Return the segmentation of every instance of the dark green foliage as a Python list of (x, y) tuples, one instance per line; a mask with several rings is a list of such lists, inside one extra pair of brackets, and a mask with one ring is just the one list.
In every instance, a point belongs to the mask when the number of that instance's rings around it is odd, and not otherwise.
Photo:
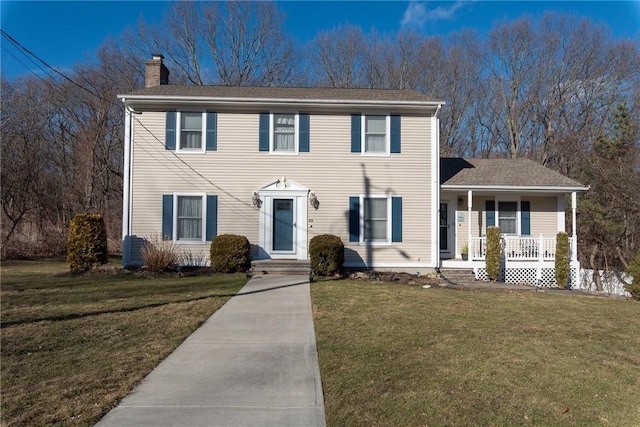
[(250, 244), (247, 238), (244, 236), (228, 234), (224, 234), (215, 237), (211, 243), (210, 252), (210, 256), (211, 266), (214, 271), (222, 273), (245, 272), (250, 266)]
[(628, 269), (628, 273), (632, 276), (632, 283), (625, 285), (625, 289), (631, 294), (633, 299), (640, 301), (640, 248), (636, 253), (635, 257), (629, 265)]
[(486, 255), (486, 270), (490, 280), (494, 281), (498, 279), (500, 270), (501, 252), (501, 241), (500, 228), (495, 226), (487, 228), (487, 234), (486, 238), (487, 242)]
[(94, 267), (108, 262), (107, 235), (105, 223), (101, 215), (95, 214), (79, 213), (72, 220), (69, 227), (69, 236), (67, 246), (67, 260), (70, 270), (75, 271), (84, 271), (89, 270)]
[(564, 288), (567, 286), (569, 277), (569, 238), (567, 233), (563, 232), (558, 232), (556, 239), (555, 269), (555, 277), (558, 288)]
[(324, 234), (313, 237), (310, 242), (309, 249), (311, 266), (314, 272), (320, 276), (330, 276), (339, 272), (344, 262), (344, 245), (339, 236)]

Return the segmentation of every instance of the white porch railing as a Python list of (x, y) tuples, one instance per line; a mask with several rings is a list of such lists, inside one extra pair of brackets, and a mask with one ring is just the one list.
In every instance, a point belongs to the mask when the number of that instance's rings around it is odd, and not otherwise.
[[(555, 259), (556, 245), (556, 237), (540, 235), (540, 237), (501, 235), (501, 244), (502, 252), (506, 261), (552, 261)], [(486, 253), (486, 237), (473, 237), (469, 246), (469, 255), (471, 260), (484, 260)], [(572, 237), (569, 237), (569, 260), (573, 259), (572, 249), (573, 247)]]

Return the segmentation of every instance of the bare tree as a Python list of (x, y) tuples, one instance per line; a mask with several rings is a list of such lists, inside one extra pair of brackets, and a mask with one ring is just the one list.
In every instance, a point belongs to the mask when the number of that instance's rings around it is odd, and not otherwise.
[(268, 2), (250, 2), (239, 1), (222, 3), (216, 2), (206, 3), (203, 8), (206, 29), (204, 36), (218, 76), (218, 81), (223, 84), (237, 86), (260, 86), (285, 85), (294, 78), (293, 54), (294, 50), (293, 44), (284, 31), (284, 15), (280, 13), (275, 4)]
[(315, 83), (321, 86), (325, 86), (342, 88), (357, 87), (361, 85), (359, 76), (361, 71), (365, 46), (365, 39), (361, 28), (353, 25), (341, 25), (336, 28), (318, 33), (309, 46), (309, 53), (311, 68), (316, 77)]

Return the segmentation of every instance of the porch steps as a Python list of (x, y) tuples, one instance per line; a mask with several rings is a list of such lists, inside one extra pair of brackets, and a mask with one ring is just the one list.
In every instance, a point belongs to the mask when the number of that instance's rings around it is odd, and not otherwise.
[(452, 284), (459, 284), (472, 283), (476, 281), (474, 273), (472, 269), (460, 268), (444, 268), (440, 270), (441, 277), (446, 281)]
[(272, 259), (270, 260), (264, 260), (252, 261), (251, 265), (252, 271), (254, 276), (261, 275), (305, 275), (309, 276), (311, 272), (310, 262), (307, 260), (300, 260)]

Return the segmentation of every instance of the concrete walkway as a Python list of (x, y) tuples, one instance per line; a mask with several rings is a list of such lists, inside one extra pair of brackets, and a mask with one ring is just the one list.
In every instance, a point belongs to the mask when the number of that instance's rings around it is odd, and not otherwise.
[(137, 388), (96, 425), (102, 426), (326, 426), (324, 406), (312, 316), (308, 276), (264, 276), (253, 278), (232, 298), (143, 380)]

